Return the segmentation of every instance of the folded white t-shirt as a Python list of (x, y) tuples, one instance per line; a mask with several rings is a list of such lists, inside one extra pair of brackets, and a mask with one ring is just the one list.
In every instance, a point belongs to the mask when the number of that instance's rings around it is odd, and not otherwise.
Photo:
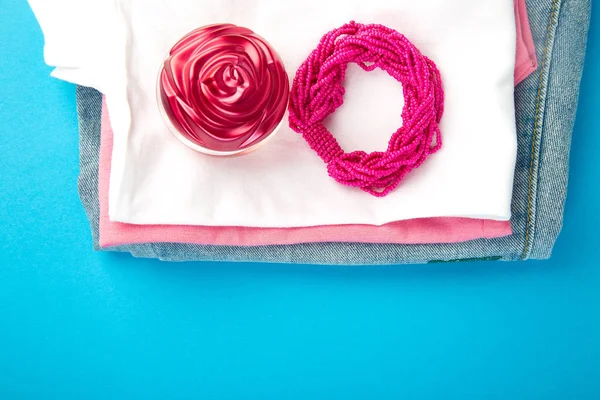
[[(45, 61), (56, 68), (52, 75), (68, 81), (96, 88), (105, 94), (114, 133), (109, 198), (109, 216), (112, 221), (140, 224), (171, 224), (270, 227), (291, 227), (336, 224), (380, 224), (411, 218), (451, 216), (509, 220), (516, 147), (513, 90), (515, 50), (515, 28), (513, 0), (245, 0), (214, 1), (200, 0), (54, 0), (29, 0), (45, 35)], [(376, 198), (360, 190), (341, 185), (328, 176), (325, 164), (287, 124), (287, 117), (277, 134), (256, 152), (237, 158), (216, 158), (200, 154), (184, 146), (167, 130), (158, 108), (156, 94), (157, 73), (169, 49), (184, 34), (197, 27), (217, 23), (232, 23), (250, 28), (270, 42), (279, 53), (291, 78), (323, 34), (352, 20), (363, 23), (381, 23), (402, 33), (439, 66), (445, 91), (445, 111), (441, 124), (443, 146), (417, 169), (408, 174), (395, 191), (383, 198)], [(402, 85), (382, 71), (365, 72), (355, 65), (347, 67), (345, 103), (326, 123), (346, 152), (360, 149), (365, 151), (384, 150), (392, 133), (401, 125)]]

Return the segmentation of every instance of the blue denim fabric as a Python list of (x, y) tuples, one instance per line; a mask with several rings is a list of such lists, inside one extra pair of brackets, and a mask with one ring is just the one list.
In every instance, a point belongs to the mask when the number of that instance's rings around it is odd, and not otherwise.
[[(326, 243), (249, 247), (235, 246), (212, 246), (175, 243), (158, 243), (136, 244), (111, 248), (105, 250), (126, 251), (137, 257), (149, 257), (172, 261), (211, 260), (332, 264), (394, 264), (479, 259), (502, 260), (548, 259), (561, 228), (567, 185), (570, 144), (577, 104), (591, 9), (591, 0), (527, 0), (528, 11), (540, 68), (515, 88), (516, 118), (518, 137), (518, 151), (514, 185), (511, 222), (513, 234), (505, 238), (476, 240), (455, 244), (402, 245), (390, 244)], [(100, 139), (101, 94), (91, 88), (77, 87), (77, 105), (80, 133), (80, 167), (79, 190), (81, 199), (90, 220), (95, 250), (99, 249), (98, 242), (99, 209), (98, 196), (98, 162)]]

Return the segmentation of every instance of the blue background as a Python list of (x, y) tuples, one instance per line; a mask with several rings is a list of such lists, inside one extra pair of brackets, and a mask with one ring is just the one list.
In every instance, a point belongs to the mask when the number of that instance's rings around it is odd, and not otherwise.
[(539, 399), (600, 399), (600, 273), (599, 250), (600, 102), (600, 14), (594, 12), (571, 156), (569, 191), (563, 231), (550, 261), (517, 263), (489, 262), (386, 267), (338, 267), (211, 263), (172, 264), (92, 251), (89, 225), (77, 195), (78, 149), (74, 86), (49, 77), (50, 68), (42, 63), (43, 37), (26, 2), (22, 0), (0, 0), (0, 399), (24, 398), (91, 399), (123, 398), (308, 399), (432, 398)]

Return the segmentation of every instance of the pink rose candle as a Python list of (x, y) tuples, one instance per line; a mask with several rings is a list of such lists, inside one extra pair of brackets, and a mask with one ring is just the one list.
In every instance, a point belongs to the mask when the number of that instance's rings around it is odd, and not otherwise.
[(249, 29), (230, 24), (219, 24), (200, 28), (189, 33), (173, 46), (159, 74), (158, 85), (158, 100), (165, 122), (173, 134), (186, 145), (202, 153), (226, 156), (250, 152), (255, 149), (276, 131), (281, 123), (286, 110), (289, 93), (288, 77), (280, 57), (266, 41)]

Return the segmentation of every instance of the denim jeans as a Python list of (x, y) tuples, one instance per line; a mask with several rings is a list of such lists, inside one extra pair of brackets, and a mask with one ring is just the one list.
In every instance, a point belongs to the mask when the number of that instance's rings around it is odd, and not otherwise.
[[(527, 0), (528, 12), (540, 68), (515, 88), (516, 117), (518, 140), (518, 150), (512, 202), (512, 235), (495, 239), (482, 239), (453, 244), (400, 245), (394, 244), (323, 243), (244, 247), (240, 246), (216, 246), (173, 243), (157, 243), (135, 244), (104, 249), (129, 252), (137, 257), (149, 257), (172, 261), (206, 260), (329, 264), (392, 264), (438, 262), (478, 259), (507, 261), (548, 258), (561, 229), (567, 186), (570, 144), (577, 104), (591, 9), (591, 0)], [(100, 141), (101, 93), (89, 88), (77, 87), (77, 106), (80, 136), (80, 163), (79, 194), (91, 224), (94, 246), (98, 250), (99, 203), (98, 198), (98, 161)]]

